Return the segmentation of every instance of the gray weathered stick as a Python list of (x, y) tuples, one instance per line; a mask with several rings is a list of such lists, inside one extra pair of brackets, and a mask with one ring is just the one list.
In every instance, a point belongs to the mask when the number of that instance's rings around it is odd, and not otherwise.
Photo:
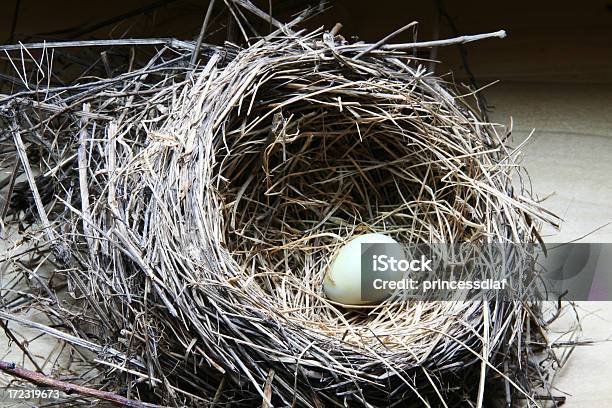
[[(91, 215), (89, 207), (88, 176), (87, 146), (89, 137), (87, 130), (87, 118), (81, 118), (81, 129), (79, 133), (78, 161), (79, 183), (81, 202), (81, 208), (84, 217), (82, 221), (83, 229), (88, 245), (90, 251), (93, 255), (94, 247), (94, 241), (91, 235), (90, 226)], [(90, 112), (90, 104), (84, 104), (82, 110), (86, 113)]]
[(417, 23), (415, 20), (388, 35), (376, 43), (372, 45), (352, 58), (356, 60), (370, 52), (375, 49), (379, 48), (393, 38), (410, 28), (416, 25)]
[(189, 42), (170, 38), (153, 38), (151, 39), (128, 39), (106, 40), (63, 41), (19, 44), (4, 45), (0, 46), (0, 51), (8, 51), (19, 50), (23, 48), (30, 49), (61, 48), (88, 47), (132, 46), (135, 45), (165, 45), (181, 49), (194, 50), (193, 44)]
[(199, 34), (192, 55), (190, 63), (193, 65), (197, 62), (197, 58), (201, 47), (204, 36), (206, 32), (213, 9), (214, 8), (215, 0), (210, 0), (210, 2)]
[[(396, 44), (388, 44), (382, 45), (377, 48), (384, 50), (403, 50), (415, 48), (425, 48), (437, 46), (446, 46), (471, 42), (491, 38), (505, 38), (507, 33), (503, 30), (494, 32), (474, 35), (467, 35), (448, 39), (431, 41)], [(346, 50), (353, 50), (365, 47), (369, 47), (363, 44), (357, 45), (350, 45), (339, 47), (337, 49)]]
[(281, 28), (285, 26), (284, 24), (275, 19), (267, 13), (264, 12), (253, 4), (250, 0), (230, 0), (234, 3), (244, 8), (253, 14), (263, 19), (267, 22), (269, 22), (277, 28)]
[(44, 228), (45, 234), (50, 242), (54, 240), (54, 235), (48, 217), (41, 199), (27, 155), (25, 146), (22, 139), (16, 122), (14, 122), (13, 136), (18, 154), (24, 168), (29, 186), (30, 186), (40, 220)]

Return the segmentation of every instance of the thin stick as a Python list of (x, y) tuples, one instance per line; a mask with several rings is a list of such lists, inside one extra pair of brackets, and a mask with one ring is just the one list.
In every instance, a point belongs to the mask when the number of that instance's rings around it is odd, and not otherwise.
[(5, 321), (0, 320), (0, 326), (4, 331), (8, 338), (14, 342), (22, 351), (24, 354), (30, 361), (33, 364), (37, 371), (42, 373), (42, 369), (32, 354), (29, 350), (26, 345), (17, 339), (17, 338), (8, 327), (8, 323), (3, 322)]
[(105, 40), (66, 41), (46, 42), (39, 43), (13, 44), (0, 46), (0, 51), (10, 51), (19, 50), (23, 48), (30, 49), (62, 48), (85, 47), (97, 47), (146, 45), (165, 45), (182, 49), (193, 50), (194, 46), (189, 42), (179, 40), (171, 38), (153, 38), (149, 39), (127, 39)]
[(14, 128), (13, 133), (15, 145), (20, 159), (24, 168), (25, 172), (34, 200), (40, 220), (44, 228), (45, 233), (50, 242), (54, 240), (53, 232), (46, 212), (39, 193), (33, 173), (30, 166), (25, 147), (18, 129), (17, 123), (13, 123)]
[[(449, 39), (420, 42), (397, 44), (388, 44), (380, 46), (379, 48), (385, 50), (404, 50), (414, 48), (425, 48), (437, 46), (445, 46), (466, 43), (491, 38), (505, 38), (506, 34), (505, 30), (499, 30), (499, 31), (474, 35), (466, 35)], [(349, 46), (340, 47), (338, 48), (348, 50), (362, 47), (365, 45), (347, 45)]]
[(262, 408), (268, 408), (271, 406), (272, 386), (272, 382), (274, 378), (275, 372), (273, 369), (270, 369), (265, 383), (264, 390), (264, 399), (262, 403)]
[[(91, 237), (90, 226), (89, 228), (91, 216), (89, 205), (88, 171), (87, 148), (89, 137), (87, 129), (87, 118), (81, 118), (81, 129), (79, 133), (79, 145), (77, 150), (78, 158), (79, 187), (81, 198), (81, 209), (84, 216), (83, 221), (82, 219), (83, 230), (87, 239), (89, 249), (93, 254), (95, 240)], [(87, 102), (82, 108), (83, 112), (88, 113), (90, 112), (90, 106)]]
[(393, 38), (410, 28), (416, 25), (418, 22), (414, 21), (402, 27), (388, 35), (376, 43), (372, 45), (365, 50), (353, 57), (353, 60), (357, 60), (368, 53), (380, 47)]
[(23, 379), (38, 386), (55, 388), (69, 395), (75, 393), (84, 396), (99, 399), (110, 402), (118, 406), (124, 406), (134, 408), (161, 408), (162, 406), (154, 404), (141, 402), (127, 398), (111, 392), (98, 390), (66, 382), (54, 379), (39, 373), (15, 366), (16, 364), (0, 360), (0, 370), (12, 376)]
[(77, 337), (40, 323), (35, 322), (4, 312), (0, 310), (0, 318), (18, 323), (43, 332), (54, 337), (75, 345), (97, 353), (105, 352), (111, 356), (122, 360), (127, 361), (140, 367), (144, 367), (143, 363), (133, 358), (128, 357), (113, 348), (100, 346), (90, 341)]
[(15, 181), (17, 177), (20, 166), (20, 161), (15, 159), (15, 163), (9, 181), (9, 186), (7, 190), (5, 201), (2, 211), (0, 214), (0, 219), (4, 220), (7, 214), (13, 192)]
[(344, 26), (339, 22), (338, 21), (330, 31), (330, 34), (333, 36), (337, 35), (342, 28)]
[(213, 398), (213, 400), (211, 404), (211, 408), (214, 408), (215, 406), (218, 402), (224, 389), (228, 376), (224, 375), (221, 380), (219, 385)]
[(197, 57), (199, 53), (202, 43), (202, 41), (206, 32), (214, 6), (216, 0), (210, 0), (210, 1), (203, 23), (195, 45), (194, 51), (193, 51), (190, 63), (193, 65), (195, 65), (197, 61)]
[(277, 28), (281, 28), (284, 27), (284, 24), (275, 19), (270, 15), (257, 8), (253, 3), (248, 0), (232, 0), (232, 2), (244, 8), (249, 11), (253, 14), (261, 18), (267, 22), (269, 22)]
[(272, 21), (271, 21), (273, 13), (272, 10), (272, 0), (270, 0), (268, 1), (269, 11), (270, 18), (269, 23), (269, 33), (273, 32), (272, 31)]

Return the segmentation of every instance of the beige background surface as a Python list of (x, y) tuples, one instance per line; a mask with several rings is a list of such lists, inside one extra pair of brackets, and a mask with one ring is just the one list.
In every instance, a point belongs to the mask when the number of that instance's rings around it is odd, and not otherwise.
[[(547, 230), (546, 242), (566, 242), (589, 234), (582, 242), (612, 242), (612, 226), (595, 230), (612, 221), (612, 86), (600, 84), (514, 83), (503, 82), (487, 91), (491, 103), (496, 105), (493, 117), (503, 123), (511, 114), (515, 124), (515, 144), (520, 143), (535, 128), (531, 141), (524, 147), (524, 163), (531, 175), (534, 192), (541, 197), (551, 196), (544, 201), (547, 207), (565, 219), (560, 231)], [(581, 319), (583, 340), (595, 340), (595, 344), (577, 347), (566, 365), (558, 372), (555, 384), (560, 394), (567, 394), (568, 400), (564, 408), (612, 407), (612, 307), (612, 302), (578, 302), (578, 311)], [(569, 315), (555, 323), (551, 338), (562, 335), (569, 327)]]

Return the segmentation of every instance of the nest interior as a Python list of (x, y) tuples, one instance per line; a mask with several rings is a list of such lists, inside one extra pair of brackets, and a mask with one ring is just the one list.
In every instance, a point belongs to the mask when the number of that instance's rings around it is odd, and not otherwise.
[[(247, 405), (263, 398), (279, 405), (361, 404), (366, 405), (460, 403), (482, 399), (484, 369), (496, 372), (485, 383), (509, 378), (515, 394), (527, 399), (542, 380), (531, 367), (518, 364), (527, 352), (522, 336), (541, 321), (528, 293), (518, 293), (512, 302), (495, 299), (461, 304), (388, 300), (373, 308), (342, 308), (325, 299), (320, 284), (336, 248), (362, 232), (383, 232), (405, 243), (474, 241), (531, 242), (537, 239), (538, 223), (546, 217), (517, 180), (513, 154), (495, 125), (486, 122), (450, 86), (427, 72), (419, 59), (406, 52), (374, 50), (356, 58), (366, 48), (332, 40), (320, 31), (301, 35), (280, 31), (245, 48), (211, 49), (201, 67), (185, 69), (183, 62), (190, 55), (177, 49), (173, 58), (158, 53), (143, 70), (69, 90), (45, 90), (44, 104), (35, 103), (42, 90), (4, 101), (5, 119), (18, 151), (28, 156), (21, 134), (52, 160), (37, 160), (41, 176), (27, 186), (36, 190), (47, 179), (54, 192), (42, 203), (48, 209), (40, 221), (75, 300), (51, 316), (79, 337), (100, 345), (97, 358), (120, 362), (120, 376), (103, 380), (115, 387), (128, 381), (135, 396), (174, 405), (208, 403)], [(530, 266), (518, 262), (515, 274)], [(31, 193), (33, 202), (41, 199), (39, 191)]]
[[(417, 324), (439, 324), (437, 317), (446, 307), (425, 307), (426, 313), (414, 313), (413, 306), (389, 301), (385, 313), (365, 311), (353, 312), (334, 307), (321, 295), (321, 281), (337, 247), (362, 232), (383, 232), (404, 243), (441, 242), (512, 239), (512, 230), (504, 227), (522, 221), (512, 206), (509, 172), (496, 167), (504, 153), (492, 147), (501, 142), (492, 125), (481, 123), (476, 114), (418, 67), (418, 60), (395, 58), (382, 64), (350, 62), (340, 66), (333, 54), (319, 51), (305, 54), (303, 48), (289, 43), (239, 55), (226, 70), (228, 75), (248, 76), (250, 83), (230, 86), (232, 97), (239, 97), (238, 107), (228, 112), (222, 127), (210, 130), (215, 150), (211, 172), (223, 215), (207, 221), (218, 225), (223, 234), (222, 247), (228, 249), (243, 287), (254, 293), (270, 312), (361, 349), (364, 344), (386, 353), (403, 344), (419, 350), (419, 343), (410, 334), (424, 332)], [(524, 240), (534, 229), (519, 225), (514, 238)], [(426, 335), (421, 337), (425, 351), (433, 344)], [(223, 73), (219, 82), (232, 83)], [(397, 326), (397, 321), (416, 323)], [(488, 187), (499, 193), (492, 196)], [(235, 88), (245, 90), (236, 95)]]

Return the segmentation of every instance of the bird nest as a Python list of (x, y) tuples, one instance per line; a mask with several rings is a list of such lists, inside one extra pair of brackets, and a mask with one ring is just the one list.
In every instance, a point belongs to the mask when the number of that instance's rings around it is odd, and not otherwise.
[[(536, 298), (530, 293), (514, 293), (511, 301), (494, 298), (462, 303), (389, 299), (376, 306), (344, 307), (325, 298), (321, 281), (338, 247), (359, 234), (378, 231), (404, 243), (445, 242), (535, 242), (544, 211), (527, 197), (514, 161), (514, 152), (506, 144), (507, 132), (484, 120), (453, 87), (428, 72), (413, 54), (394, 49), (375, 49), (334, 40), (328, 33), (297, 34), (280, 31), (246, 48), (206, 48), (204, 63), (194, 69), (183, 64), (189, 53), (179, 48), (157, 53), (143, 69), (65, 89), (25, 92), (3, 102), (4, 118), (29, 179), (23, 203), (17, 187), (12, 207), (26, 204), (47, 243), (37, 250), (53, 251), (60, 275), (65, 276), (73, 300), (51, 314), (50, 319), (66, 330), (65, 342), (97, 352), (97, 364), (122, 375), (104, 378), (105, 388), (118, 389), (129, 383), (128, 395), (173, 405), (207, 403), (249, 405), (258, 400), (281, 406), (365, 405), (369, 406), (462, 404), (465, 400), (482, 402), (492, 387), (509, 385), (512, 398), (530, 398), (542, 380), (533, 364), (524, 363), (530, 347), (524, 336), (536, 336), (541, 322)], [(531, 263), (517, 263), (513, 274), (531, 273)], [(56, 306), (41, 302), (36, 306), (48, 312)]]

